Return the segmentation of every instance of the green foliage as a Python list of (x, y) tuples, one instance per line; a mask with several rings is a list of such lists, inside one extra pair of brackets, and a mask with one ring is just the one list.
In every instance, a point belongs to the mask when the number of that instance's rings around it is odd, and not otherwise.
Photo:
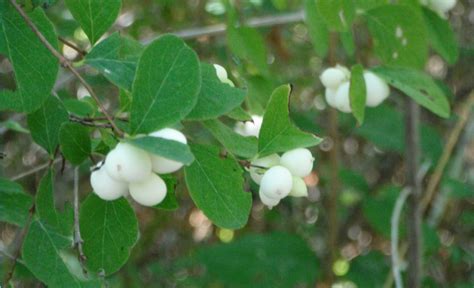
[(165, 35), (156, 40), (147, 47), (140, 58), (133, 86), (130, 126), (132, 133), (148, 133), (174, 124), (183, 119), (195, 107), (201, 84), (201, 75), (199, 61), (195, 52), (180, 39), (171, 35)]
[(0, 179), (0, 221), (9, 223), (15, 225), (17, 225), (21, 227), (25, 225), (27, 219), (29, 214), (29, 210), (32, 205), (32, 197), (24, 192), (23, 188), (18, 184), (5, 179)]
[(265, 112), (258, 142), (258, 153), (260, 157), (266, 156), (274, 153), (287, 151), (293, 149), (303, 147), (309, 147), (317, 145), (322, 141), (322, 139), (312, 134), (306, 133), (301, 131), (290, 122), (289, 115), (289, 100), (291, 91), (291, 87), (288, 85), (284, 85), (274, 90)]
[(395, 203), (398, 196), (400, 192), (399, 188), (393, 186), (389, 186), (380, 190), (375, 197), (370, 197), (364, 201), (362, 210), (365, 217), (368, 222), (376, 231), (384, 236), (389, 239), (391, 230), (390, 222), (393, 209)]
[(248, 27), (229, 27), (227, 31), (227, 39), (228, 45), (232, 52), (239, 57), (247, 61), (252, 64), (252, 68), (256, 70), (261, 74), (268, 74), (267, 53), (265, 43), (261, 35), (256, 29)]
[(232, 87), (228, 83), (223, 83), (218, 79), (215, 68), (211, 64), (201, 63), (201, 87), (196, 105), (192, 111), (185, 117), (190, 120), (203, 120), (216, 118), (230, 112), (237, 107), (244, 101), (246, 93), (244, 90)]
[(89, 129), (77, 123), (68, 123), (63, 124), (60, 129), (59, 138), (60, 145), (61, 151), (65, 158), (74, 165), (79, 165), (88, 158), (91, 152), (91, 142), (89, 134)]
[(138, 236), (138, 226), (137, 219), (133, 210), (127, 200), (123, 198), (113, 201), (104, 201), (94, 194), (91, 193), (82, 204), (80, 212), (80, 227), (81, 235), (84, 241), (83, 249), (87, 259), (87, 267), (95, 273), (102, 273), (108, 275), (117, 271), (124, 265), (129, 257), (131, 248), (136, 243)]
[(112, 25), (115, 21), (120, 11), (121, 5), (121, 0), (66, 0), (65, 2), (68, 8), (74, 17), (79, 23), (93, 45), (100, 39), (100, 38)]
[(367, 11), (366, 16), (367, 24), (373, 38), (375, 51), (382, 61), (386, 64), (396, 65), (417, 68), (423, 68), (426, 62), (428, 54), (428, 44), (424, 22), (420, 15), (409, 6), (399, 5), (384, 5)]
[(362, 65), (356, 65), (352, 67), (351, 73), (350, 94), (350, 100), (352, 112), (354, 116), (357, 120), (359, 124), (363, 124), (365, 114), (366, 96), (366, 86), (364, 77), (363, 72), (364, 74), (364, 69)]
[(223, 228), (235, 229), (243, 227), (247, 222), (251, 207), (252, 201), (251, 194), (243, 190), (243, 183), (242, 170), (238, 162), (230, 154), (222, 155), (217, 147), (198, 145), (191, 145), (191, 149), (196, 159), (191, 166), (185, 168), (185, 177), (187, 186), (191, 197), (198, 208), (202, 210), (207, 217), (216, 225)]
[(319, 13), (318, 8), (316, 4), (317, 0), (305, 0), (305, 19), (309, 34), (314, 48), (318, 56), (323, 57), (327, 55), (329, 47), (329, 34), (327, 26)]
[(335, 31), (342, 32), (350, 30), (353, 21), (355, 17), (355, 10), (354, 1), (350, 0), (328, 0), (324, 1), (317, 1), (317, 5), (319, 13), (327, 24), (329, 29)]
[(143, 51), (143, 46), (135, 40), (120, 36), (119, 32), (116, 32), (96, 45), (87, 55), (85, 58), (85, 63), (95, 68), (110, 81), (121, 88), (131, 91), (133, 81), (135, 76), (138, 59)]
[(441, 87), (428, 75), (420, 71), (411, 68), (393, 67), (378, 67), (371, 70), (377, 74), (391, 85), (400, 90), (419, 104), (439, 116), (445, 118), (449, 117), (450, 113), (450, 108), (449, 103), (445, 94)]
[(59, 132), (62, 124), (68, 121), (68, 114), (64, 106), (58, 98), (54, 97), (49, 97), (38, 110), (28, 115), (27, 119), (29, 128), (34, 141), (44, 148), (49, 154), (52, 159), (59, 144)]
[(193, 155), (190, 150), (188, 145), (184, 144), (180, 142), (157, 137), (146, 136), (144, 137), (140, 137), (127, 140), (127, 142), (137, 147), (156, 155), (161, 156), (168, 159), (177, 161), (182, 163), (188, 165), (192, 163), (194, 159)]
[(176, 210), (179, 206), (179, 204), (176, 195), (176, 191), (177, 179), (174, 177), (170, 175), (160, 175), (161, 178), (165, 181), (167, 189), (167, 193), (165, 199), (159, 204), (154, 207), (157, 208), (170, 211)]
[[(23, 19), (7, 0), (2, 0), (0, 3), (0, 53), (7, 56), (11, 63), (15, 74), (16, 86), (16, 91), (6, 90), (0, 90), (0, 111), (5, 110), (11, 110), (19, 112), (32, 112), (38, 109), (45, 100), (49, 97), (57, 76), (58, 70), (58, 61), (44, 46), (38, 39), (30, 28)], [(53, 26), (40, 8), (27, 14), (53, 47), (57, 47), (57, 38)]]
[(390, 270), (387, 261), (384, 256), (384, 255), (379, 252), (372, 251), (368, 254), (359, 256), (354, 259), (350, 262), (350, 269), (346, 277), (353, 282), (359, 287), (377, 287), (384, 282)]

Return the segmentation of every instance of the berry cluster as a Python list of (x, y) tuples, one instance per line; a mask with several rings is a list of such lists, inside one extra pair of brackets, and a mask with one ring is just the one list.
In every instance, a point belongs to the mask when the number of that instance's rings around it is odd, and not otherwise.
[(428, 7), (439, 14), (442, 17), (446, 17), (446, 13), (450, 10), (454, 8), (457, 2), (457, 0), (420, 0), (420, 3)]
[[(339, 110), (342, 112), (348, 113), (352, 112), (349, 93), (350, 89), (350, 83), (351, 73), (345, 66), (335, 65), (337, 66), (324, 70), (320, 77), (322, 84), (326, 87), (325, 95), (326, 101), (330, 106)], [(375, 74), (369, 71), (364, 71), (364, 78), (366, 86), (366, 106), (371, 107), (379, 106), (390, 94), (390, 89), (386, 82)]]
[[(111, 201), (130, 194), (131, 197), (138, 203), (145, 206), (154, 206), (162, 202), (166, 196), (167, 191), (167, 187), (164, 180), (156, 174), (165, 174), (175, 172), (181, 168), (184, 164), (155, 155), (150, 154), (145, 151), (126, 143), (119, 143), (106, 157), (105, 161), (101, 162), (92, 172), (90, 180), (92, 188), (97, 195), (104, 200)], [(172, 140), (187, 144), (186, 137), (180, 131), (170, 128), (166, 128), (149, 134), (149, 136)]]

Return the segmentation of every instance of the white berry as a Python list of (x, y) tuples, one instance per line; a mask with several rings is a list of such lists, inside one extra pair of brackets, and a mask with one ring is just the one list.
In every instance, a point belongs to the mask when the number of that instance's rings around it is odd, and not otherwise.
[(112, 201), (124, 196), (128, 193), (128, 186), (126, 182), (118, 181), (109, 176), (105, 170), (103, 166), (97, 170), (92, 172), (90, 178), (90, 182), (94, 192), (98, 196), (102, 199), (108, 201)]
[(270, 198), (277, 199), (281, 199), (287, 196), (290, 192), (292, 188), (292, 176), (289, 170), (282, 166), (274, 166), (265, 172), (261, 180), (260, 187), (261, 193)]
[(336, 108), (336, 94), (337, 90), (335, 89), (330, 88), (326, 88), (325, 91), (325, 98), (328, 105), (334, 108)]
[(309, 150), (304, 148), (296, 148), (298, 149), (291, 150), (284, 153), (281, 158), (280, 164), (289, 170), (293, 176), (304, 177), (310, 174), (313, 168), (314, 158)]
[(218, 64), (215, 64), (213, 65), (216, 71), (217, 76), (221, 82), (225, 82), (228, 78), (228, 75), (226, 69), (222, 66)]
[(264, 205), (268, 206), (269, 209), (271, 209), (275, 206), (279, 204), (280, 200), (281, 199), (277, 199), (271, 198), (267, 196), (262, 191), (262, 189), (260, 189), (259, 192), (259, 196), (261, 201)]
[(116, 180), (128, 182), (138, 182), (147, 178), (151, 174), (152, 168), (150, 156), (145, 151), (126, 143), (120, 143), (111, 151), (110, 151), (106, 158), (104, 167), (109, 175)]
[(340, 69), (333, 67), (332, 67), (323, 71), (323, 72), (320, 77), (320, 79), (322, 83), (326, 88), (330, 88), (335, 89), (342, 83), (347, 80), (345, 73)]
[(429, 4), (433, 9), (442, 13), (445, 13), (455, 7), (457, 1), (455, 0), (430, 0), (429, 3)]
[(252, 115), (252, 121), (240, 122), (236, 123), (236, 125), (234, 129), (235, 132), (243, 136), (253, 136), (258, 137), (258, 136), (260, 132), (261, 126), (263, 122), (263, 117), (261, 116), (256, 115)]
[(160, 203), (165, 199), (167, 191), (166, 183), (157, 175), (152, 173), (148, 178), (141, 182), (134, 182), (129, 184), (130, 195), (136, 202), (144, 206), (154, 206)]
[(390, 89), (386, 82), (381, 78), (375, 74), (369, 71), (364, 72), (364, 76), (366, 87), (367, 96), (366, 99), (366, 105), (370, 107), (374, 107), (380, 104), (388, 97), (390, 93)]
[(350, 83), (349, 82), (345, 82), (338, 88), (336, 93), (335, 100), (335, 104), (336, 108), (342, 112), (346, 113), (350, 113), (351, 111), (349, 91), (350, 87)]
[[(151, 155), (152, 167), (153, 171), (160, 174), (172, 173), (180, 169), (183, 165), (182, 163), (159, 156), (155, 155)], [(158, 131), (151, 133), (150, 136), (157, 137), (169, 140), (173, 140), (187, 145), (187, 140), (184, 134), (177, 130), (170, 128), (165, 128)]]
[(280, 156), (277, 154), (273, 154), (268, 156), (264, 157), (251, 161), (251, 166), (249, 169), (250, 175), (254, 182), (258, 184), (260, 184), (262, 178), (267, 169), (264, 168), (269, 168), (273, 166), (278, 165), (280, 162)]
[(308, 189), (303, 179), (299, 177), (294, 176), (293, 178), (293, 182), (292, 189), (289, 194), (289, 196), (296, 197), (307, 197), (308, 195)]

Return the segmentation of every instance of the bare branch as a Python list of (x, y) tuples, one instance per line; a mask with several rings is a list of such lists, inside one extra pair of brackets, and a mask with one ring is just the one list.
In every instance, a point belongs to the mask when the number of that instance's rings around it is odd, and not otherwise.
[(30, 170), (26, 171), (11, 178), (11, 181), (16, 181), (28, 176), (29, 176), (45, 169), (51, 166), (61, 162), (61, 160), (62, 159), (58, 158), (52, 161), (48, 161), (48, 162), (33, 168)]
[(83, 57), (87, 55), (87, 52), (79, 47), (73, 43), (60, 36), (58, 36), (59, 41), (60, 41), (65, 45), (71, 48), (77, 52), (78, 52), (81, 57)]
[(74, 204), (74, 246), (78, 251), (78, 257), (83, 269), (84, 274), (87, 274), (87, 270), (86, 270), (84, 265), (86, 260), (86, 257), (83, 251), (83, 240), (81, 236), (80, 230), (79, 213), (79, 169), (77, 166), (74, 170), (74, 190), (73, 188), (74, 198), (73, 200)]

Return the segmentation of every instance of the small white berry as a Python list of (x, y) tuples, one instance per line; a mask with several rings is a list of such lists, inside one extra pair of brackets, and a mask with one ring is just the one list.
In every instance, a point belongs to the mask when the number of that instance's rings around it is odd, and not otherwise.
[(252, 121), (241, 122), (237, 122), (234, 131), (239, 134), (246, 137), (251, 136), (253, 136), (258, 137), (263, 121), (263, 117), (261, 116), (256, 115), (252, 115)]
[(314, 158), (309, 150), (304, 148), (296, 148), (298, 149), (291, 150), (284, 153), (281, 157), (280, 165), (284, 166), (286, 168), (290, 171), (293, 176), (304, 177), (310, 174), (313, 168)]
[(429, 6), (433, 8), (432, 9), (444, 14), (450, 10), (455, 7), (457, 1), (455, 0), (430, 0), (429, 2)]
[(260, 189), (259, 192), (259, 196), (261, 201), (264, 205), (268, 206), (269, 209), (271, 209), (275, 206), (279, 204), (280, 200), (281, 199), (277, 199), (271, 198), (267, 196), (262, 191), (262, 189)]
[(104, 167), (102, 167), (92, 172), (90, 178), (90, 182), (93, 189), (94, 193), (102, 199), (108, 201), (112, 201), (124, 196), (128, 193), (128, 186), (126, 182), (118, 181), (109, 176), (107, 172), (105, 171)]
[(152, 170), (151, 160), (147, 152), (126, 143), (120, 143), (111, 151), (110, 151), (106, 158), (104, 167), (109, 175), (116, 180), (128, 182), (135, 182), (144, 180), (151, 174)]
[[(183, 165), (182, 163), (172, 160), (156, 155), (150, 154), (152, 163), (152, 168), (154, 172), (161, 174), (171, 173), (176, 171), (180, 169)], [(151, 133), (150, 136), (157, 137), (169, 140), (173, 140), (187, 145), (187, 140), (184, 134), (177, 130), (170, 128), (165, 128), (158, 131)]]
[(264, 157), (251, 161), (251, 166), (249, 169), (250, 175), (254, 182), (258, 184), (260, 184), (262, 178), (267, 169), (264, 168), (269, 168), (273, 166), (278, 165), (280, 162), (280, 156), (277, 154), (273, 154), (268, 156)]
[(290, 192), (292, 188), (292, 176), (289, 170), (282, 166), (274, 166), (265, 172), (261, 180), (260, 187), (260, 191), (266, 196), (270, 198), (277, 199), (281, 199), (287, 196)]
[(366, 87), (366, 105), (370, 107), (374, 107), (380, 104), (388, 97), (390, 93), (390, 89), (386, 82), (381, 78), (375, 74), (369, 71), (364, 72), (364, 76)]
[(222, 66), (218, 64), (215, 64), (213, 65), (216, 71), (217, 76), (221, 82), (225, 82), (228, 78), (228, 75), (226, 69)]
[(166, 183), (157, 175), (152, 173), (148, 178), (143, 181), (130, 183), (129, 188), (130, 192), (130, 196), (138, 203), (144, 206), (154, 206), (160, 203), (165, 199), (167, 191)]
[(347, 78), (343, 70), (338, 68), (332, 67), (323, 71), (323, 72), (320, 77), (320, 79), (322, 83), (326, 88), (330, 88), (335, 89), (342, 83), (347, 80)]
[(350, 104), (350, 98), (349, 94), (350, 84), (349, 82), (345, 82), (338, 88), (336, 93), (335, 100), (335, 104), (336, 108), (342, 112), (346, 113), (350, 113), (352, 110)]
[(299, 177), (294, 176), (293, 178), (293, 182), (292, 189), (289, 194), (289, 196), (296, 197), (307, 197), (308, 195), (308, 189), (303, 179)]
[(330, 88), (326, 88), (325, 91), (325, 98), (328, 105), (334, 108), (336, 108), (336, 94), (337, 90), (335, 89)]

